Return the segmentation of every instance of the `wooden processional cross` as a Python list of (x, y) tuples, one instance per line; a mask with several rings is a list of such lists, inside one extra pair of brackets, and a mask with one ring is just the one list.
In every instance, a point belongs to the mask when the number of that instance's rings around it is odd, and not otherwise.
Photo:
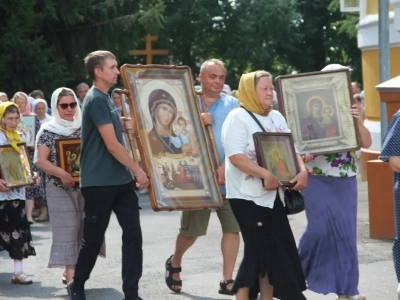
[(168, 54), (168, 50), (158, 50), (152, 49), (152, 42), (157, 40), (158, 38), (155, 36), (147, 35), (145, 40), (146, 42), (146, 46), (144, 50), (133, 50), (129, 51), (129, 55), (137, 56), (144, 55), (146, 56), (146, 64), (152, 64), (152, 59), (153, 55), (166, 55)]

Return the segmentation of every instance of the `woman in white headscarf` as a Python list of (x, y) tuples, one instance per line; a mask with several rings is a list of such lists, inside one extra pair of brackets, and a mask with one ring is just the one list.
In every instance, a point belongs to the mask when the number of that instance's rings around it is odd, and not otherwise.
[[(74, 169), (70, 173), (57, 166), (57, 158), (56, 139), (80, 138), (81, 130), (81, 110), (78, 104), (75, 93), (69, 88), (62, 87), (55, 90), (52, 95), (51, 102), (51, 106), (53, 114), (53, 118), (50, 122), (43, 123), (37, 136), (36, 145), (35, 160), (39, 168), (47, 174), (47, 197), (53, 238), (48, 268), (54, 268), (56, 267), (65, 268), (62, 280), (64, 284), (72, 280), (78, 255), (83, 232), (83, 228), (84, 200), (79, 187), (79, 183), (74, 180), (71, 173), (80, 171)], [(79, 166), (79, 155), (80, 149), (76, 149), (74, 163), (74, 167)]]
[(52, 117), (47, 113), (48, 109), (48, 107), (47, 102), (43, 99), (37, 99), (33, 101), (32, 106), (32, 112), (35, 113), (38, 118), (40, 122), (40, 124), (42, 124), (52, 120)]

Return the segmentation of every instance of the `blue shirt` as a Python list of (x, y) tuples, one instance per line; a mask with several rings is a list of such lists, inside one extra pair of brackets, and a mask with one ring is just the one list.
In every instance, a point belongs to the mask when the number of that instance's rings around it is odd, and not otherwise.
[[(227, 94), (221, 93), (219, 99), (213, 103), (210, 107), (207, 107), (207, 112), (211, 113), (212, 117), (212, 129), (219, 158), (220, 165), (224, 162), (225, 156), (221, 138), (223, 124), (230, 111), (234, 109), (239, 107), (237, 99)], [(222, 195), (226, 195), (226, 191), (225, 186), (220, 186), (220, 190)], [(203, 111), (203, 106), (201, 100), (198, 100), (199, 104), (200, 110)]]

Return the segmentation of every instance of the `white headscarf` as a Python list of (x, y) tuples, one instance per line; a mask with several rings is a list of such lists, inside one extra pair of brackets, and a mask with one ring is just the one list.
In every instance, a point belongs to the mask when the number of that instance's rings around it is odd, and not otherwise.
[(81, 110), (78, 104), (75, 109), (74, 120), (72, 121), (68, 121), (61, 118), (57, 109), (58, 103), (58, 97), (62, 90), (66, 90), (72, 93), (74, 97), (76, 102), (78, 103), (77, 98), (73, 90), (65, 87), (62, 87), (55, 90), (52, 95), (51, 100), (51, 107), (53, 114), (53, 119), (50, 121), (42, 124), (40, 129), (36, 137), (35, 147), (34, 162), (37, 162), (37, 146), (38, 140), (44, 130), (46, 130), (66, 137), (70, 135), (76, 131), (81, 128), (81, 121), (82, 123), (81, 114)]
[(52, 117), (47, 113), (48, 109), (48, 107), (47, 102), (43, 99), (37, 99), (33, 101), (32, 106), (32, 112), (36, 114), (38, 116), (36, 113), (36, 108), (37, 104), (41, 103), (45, 105), (45, 118), (42, 120), (39, 119), (41, 125), (42, 124), (48, 122), (52, 120)]

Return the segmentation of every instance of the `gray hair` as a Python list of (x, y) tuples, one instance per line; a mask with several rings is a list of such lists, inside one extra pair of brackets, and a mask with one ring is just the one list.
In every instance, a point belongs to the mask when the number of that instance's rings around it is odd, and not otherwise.
[(203, 63), (200, 68), (200, 74), (203, 74), (204, 71), (208, 66), (213, 65), (217, 65), (222, 66), (225, 70), (226, 73), (226, 69), (224, 64), (221, 60), (213, 58), (214, 59), (207, 60), (204, 62)]
[(79, 84), (78, 84), (76, 88), (76, 90), (80, 89), (82, 87), (87, 87), (89, 90), (89, 85), (84, 82), (83, 82)]
[(254, 85), (256, 86), (258, 83), (260, 79), (260, 78), (265, 77), (269, 77), (272, 81), (272, 77), (271, 73), (270, 73), (266, 71), (262, 70), (260, 71), (256, 71), (254, 79)]

